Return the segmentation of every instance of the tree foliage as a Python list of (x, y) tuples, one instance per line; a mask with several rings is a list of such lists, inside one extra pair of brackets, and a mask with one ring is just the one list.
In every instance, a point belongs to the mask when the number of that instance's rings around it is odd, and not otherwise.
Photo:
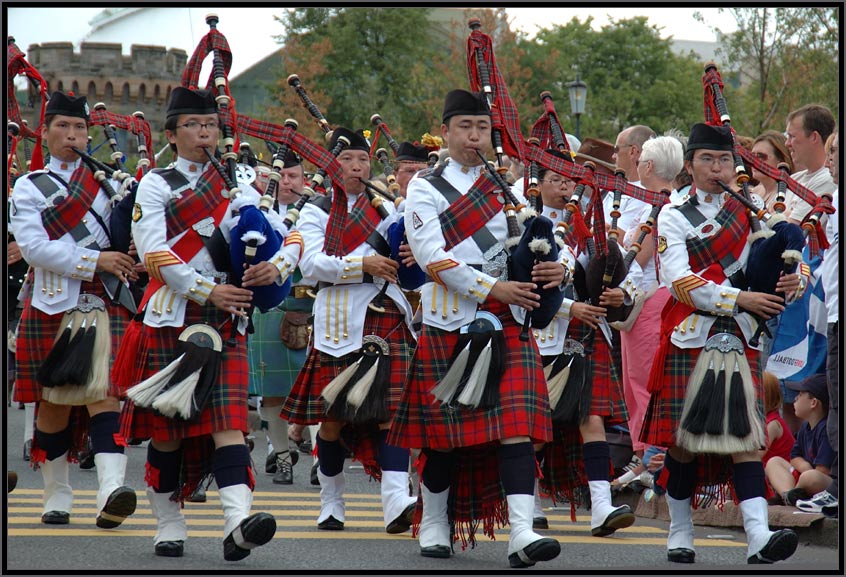
[(679, 127), (684, 132), (694, 122), (701, 119), (702, 107), (700, 68), (693, 56), (679, 56), (672, 52), (669, 40), (661, 39), (658, 28), (648, 25), (645, 17), (614, 21), (597, 32), (591, 28), (592, 19), (588, 17), (584, 22), (575, 19), (565, 25), (540, 31), (534, 41), (526, 41), (527, 65), (538, 71), (532, 83), (533, 95), (545, 90), (551, 91), (559, 116), (568, 132), (574, 132), (575, 119), (571, 115), (567, 84), (578, 76), (589, 86), (585, 113), (581, 119), (581, 135), (613, 141), (622, 129), (635, 124), (645, 124), (660, 132)]
[[(575, 120), (570, 111), (567, 84), (578, 76), (589, 86), (585, 114), (580, 118), (581, 134), (611, 141), (627, 126), (644, 123), (660, 133), (676, 127), (685, 133), (693, 123), (703, 121), (701, 80), (705, 63), (695, 54), (677, 54), (645, 16), (613, 21), (594, 31), (591, 17), (541, 29), (533, 39), (512, 29), (505, 8), (448, 10), (427, 8), (318, 7), (286, 9), (278, 19), (284, 32), (277, 37), (283, 45), (281, 75), (270, 90), (278, 101), (268, 108), (269, 120), (280, 122), (291, 116), (300, 122), (300, 131), (315, 139), (321, 132), (285, 79), (293, 72), (332, 125), (370, 129), (370, 117), (378, 112), (398, 140), (417, 140), (425, 132), (438, 133), (443, 96), (451, 89), (469, 87), (466, 60), (467, 22), (470, 17), (480, 17), (483, 31), (492, 36), (498, 64), (519, 111), (525, 137), (542, 111), (539, 93), (549, 89), (566, 132), (575, 132)], [(717, 63), (726, 83), (726, 95), (737, 131), (753, 135), (767, 128), (781, 129), (786, 112), (812, 100), (828, 105), (838, 115), (838, 83), (839, 10), (835, 7), (820, 8), (738, 8), (726, 9), (738, 22), (738, 31), (725, 37)]]
[(742, 8), (720, 9), (736, 21), (738, 30), (723, 37), (721, 47), (717, 53), (726, 63), (720, 67), (724, 80), (734, 79), (734, 89), (726, 88), (726, 98), (735, 128), (739, 132), (754, 136), (768, 129), (784, 130), (788, 112), (812, 101), (827, 106), (839, 117), (840, 72), (839, 49), (839, 7)]

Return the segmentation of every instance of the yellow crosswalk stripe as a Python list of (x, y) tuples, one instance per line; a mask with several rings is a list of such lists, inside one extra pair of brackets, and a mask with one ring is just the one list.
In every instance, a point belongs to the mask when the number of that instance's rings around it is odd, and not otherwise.
[[(396, 540), (412, 540), (411, 531), (396, 536), (385, 533), (379, 494), (353, 494), (345, 495), (346, 512), (345, 531), (319, 531), (316, 527), (320, 498), (316, 492), (286, 492), (256, 491), (254, 495), (252, 511), (270, 512), (276, 519), (278, 529), (274, 539)], [(138, 508), (120, 527), (110, 530), (97, 529), (93, 523), (97, 513), (95, 490), (75, 490), (70, 524), (62, 526), (41, 524), (42, 489), (20, 489), (7, 497), (7, 533), (9, 538), (58, 536), (69, 537), (154, 537), (156, 523), (144, 490), (138, 491)], [(666, 529), (637, 524), (618, 531), (610, 539), (590, 536), (590, 514), (579, 514), (573, 524), (568, 510), (548, 509), (546, 514), (551, 528), (540, 532), (545, 536), (554, 538), (563, 543), (600, 543), (618, 545), (666, 545)], [(188, 528), (188, 537), (222, 539), (223, 518), (217, 491), (208, 490), (206, 503), (186, 503), (183, 510)], [(695, 539), (696, 547), (745, 547), (745, 543), (719, 539)], [(508, 526), (496, 530), (497, 541), (507, 541), (510, 530)], [(491, 540), (480, 533), (475, 537), (481, 542)]]

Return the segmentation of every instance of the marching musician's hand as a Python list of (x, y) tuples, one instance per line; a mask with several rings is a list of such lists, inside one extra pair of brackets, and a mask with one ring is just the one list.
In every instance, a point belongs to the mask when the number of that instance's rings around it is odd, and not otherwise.
[(7, 244), (7, 264), (10, 265), (14, 264), (22, 260), (22, 254), (20, 249), (16, 241), (12, 241)]
[(209, 295), (208, 299), (213, 305), (222, 310), (241, 316), (247, 317), (245, 309), (250, 306), (252, 299), (252, 291), (229, 284), (221, 284), (215, 286)]
[(744, 291), (740, 291), (735, 302), (739, 308), (767, 320), (783, 312), (784, 308), (784, 300), (779, 296), (762, 292)]
[(560, 286), (564, 281), (566, 274), (566, 270), (561, 263), (553, 261), (543, 261), (535, 264), (532, 269), (532, 281), (539, 283), (547, 282), (541, 288), (550, 289)]
[(497, 280), (489, 292), (489, 296), (503, 303), (516, 305), (528, 310), (532, 310), (539, 307), (540, 296), (535, 291), (536, 286), (534, 283), (513, 281), (501, 281)]
[(775, 292), (785, 294), (785, 302), (789, 303), (802, 296), (797, 294), (802, 288), (802, 275), (795, 273), (786, 275), (782, 272), (775, 288)]
[(574, 302), (570, 308), (570, 316), (583, 322), (593, 329), (598, 328), (600, 318), (606, 317), (606, 308), (594, 306), (583, 302)]
[(405, 243), (400, 244), (398, 254), (401, 259), (403, 266), (410, 267), (416, 264), (416, 260), (411, 250), (409, 245)]
[(275, 282), (280, 275), (279, 270), (268, 261), (264, 261), (249, 265), (244, 264), (246, 269), (242, 276), (242, 287), (255, 286), (267, 286)]
[(129, 280), (138, 280), (138, 275), (134, 268), (135, 260), (127, 254), (115, 251), (100, 251), (95, 270), (99, 272), (103, 271), (111, 273), (118, 277), (121, 281), (126, 282)]
[(363, 272), (375, 277), (381, 278), (387, 281), (395, 283), (398, 282), (397, 273), (399, 265), (395, 260), (378, 254), (362, 257), (362, 268)]
[(625, 299), (625, 292), (620, 288), (609, 288), (605, 287), (599, 297), (599, 305), (603, 307), (619, 307), (623, 306)]

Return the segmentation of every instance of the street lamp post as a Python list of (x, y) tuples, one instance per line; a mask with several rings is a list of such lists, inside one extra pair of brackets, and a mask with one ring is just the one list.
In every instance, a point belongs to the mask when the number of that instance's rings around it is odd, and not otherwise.
[(584, 113), (587, 93), (587, 86), (579, 77), (577, 72), (576, 80), (567, 84), (569, 92), (571, 110), (576, 119), (576, 137), (581, 141), (580, 126), (580, 116)]

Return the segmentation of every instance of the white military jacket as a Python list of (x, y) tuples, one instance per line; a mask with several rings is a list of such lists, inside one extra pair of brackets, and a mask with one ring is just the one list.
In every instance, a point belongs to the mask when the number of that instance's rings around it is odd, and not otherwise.
[[(311, 284), (322, 282), (334, 285), (318, 290), (314, 306), (313, 344), (316, 349), (337, 358), (361, 348), (363, 336), (365, 318), (368, 312), (368, 305), (380, 291), (384, 283), (382, 279), (374, 278), (372, 282), (364, 282), (362, 258), (378, 254), (375, 248), (365, 242), (354, 248), (344, 247), (349, 252), (344, 256), (329, 256), (323, 250), (329, 214), (317, 205), (309, 201), (301, 211), (297, 226), (303, 240), (304, 250), (299, 266), (304, 281)], [(390, 283), (386, 293), (404, 314), (407, 326), (411, 329), (413, 311), (401, 290), (395, 283)], [(389, 216), (377, 224), (376, 231), (387, 239), (387, 229), (399, 217), (391, 202), (382, 205), (388, 210)], [(348, 194), (348, 212), (352, 209), (359, 195)]]
[[(47, 314), (63, 313), (77, 305), (82, 281), (93, 281), (100, 251), (86, 248), (77, 244), (69, 232), (58, 239), (52, 241), (42, 223), (41, 213), (51, 205), (42, 193), (30, 179), (34, 175), (47, 172), (58, 176), (67, 183), (81, 161), (71, 163), (52, 158), (45, 170), (33, 172), (18, 179), (15, 184), (10, 206), (10, 224), (24, 259), (34, 270), (34, 284), (32, 292), (32, 306)], [(103, 250), (111, 246), (108, 234), (97, 221), (91, 211), (95, 211), (107, 226), (111, 215), (111, 202), (106, 192), (100, 189), (83, 221), (94, 240)], [(58, 179), (52, 179), (60, 186), (56, 195), (67, 195), (67, 189)], [(112, 179), (111, 184), (116, 191), (120, 185)], [(88, 245), (91, 238), (87, 238), (83, 244)]]
[[(699, 276), (702, 271), (693, 271), (690, 266), (686, 240), (695, 237), (706, 238), (715, 234), (719, 229), (714, 227), (706, 233), (700, 231), (708, 227), (694, 227), (683, 214), (672, 204), (666, 204), (658, 216), (659, 251), (659, 278), (677, 300), (690, 303), (699, 311), (706, 311), (714, 315), (733, 316), (747, 341), (753, 336), (758, 323), (747, 313), (737, 311), (736, 299), (741, 289), (733, 287), (728, 279), (718, 284)], [(671, 339), (672, 343), (680, 348), (700, 348), (704, 346), (711, 328), (716, 320), (716, 316), (704, 316), (694, 312), (675, 327)], [(706, 219), (714, 219), (725, 201), (725, 194), (709, 194), (697, 189), (698, 209)], [(737, 261), (745, 272), (749, 252), (749, 246), (746, 242)]]
[[(181, 198), (182, 192), (195, 186), (209, 164), (203, 165), (178, 157), (173, 166), (188, 180), (188, 187), (173, 191), (163, 177), (153, 172), (148, 173), (139, 183), (133, 215), (132, 233), (139, 255), (152, 277), (159, 278), (166, 283), (151, 296), (145, 311), (144, 323), (151, 327), (183, 326), (188, 299), (201, 305), (205, 304), (211, 292), (227, 271), (217, 271), (208, 250), (203, 245), (194, 255), (177, 255), (170, 249), (187, 233), (193, 223), (185, 223), (185, 231), (167, 239), (166, 208), (171, 200)], [(286, 237), (286, 241), (270, 261), (281, 273), (276, 284), (282, 284), (296, 267), (302, 250), (302, 240), (297, 232), (289, 232), (277, 212), (270, 210), (266, 215), (272, 227)], [(232, 201), (219, 227), (225, 239), (229, 242), (231, 229), (237, 222), (237, 215), (232, 214), (234, 209), (243, 204), (258, 204), (260, 195), (252, 186), (241, 186), (242, 194)], [(240, 319), (239, 330), (243, 333), (247, 324), (245, 319)]]
[[(405, 208), (405, 222), (408, 241), (417, 262), (433, 280), (421, 286), (421, 307), (424, 324), (448, 331), (454, 330), (472, 321), (475, 317), (477, 305), (484, 302), (498, 277), (479, 270), (470, 265), (482, 266), (487, 262), (481, 250), (472, 237), (465, 239), (448, 251), (438, 216), (449, 207), (450, 203), (438, 190), (418, 173), (409, 183)], [(485, 168), (482, 166), (464, 167), (450, 157), (441, 176), (456, 188), (464, 196)], [(507, 227), (504, 212), (499, 212), (485, 226), (494, 238), (502, 242), (507, 238)], [(505, 268), (505, 258), (496, 264)]]

